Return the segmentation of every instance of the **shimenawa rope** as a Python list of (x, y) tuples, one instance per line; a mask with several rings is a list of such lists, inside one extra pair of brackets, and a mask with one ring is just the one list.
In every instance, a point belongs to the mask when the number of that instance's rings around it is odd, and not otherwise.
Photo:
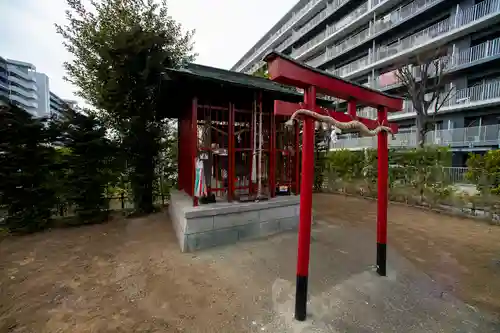
[(296, 111), (286, 123), (287, 126), (292, 126), (297, 119), (297, 117), (302, 115), (312, 117), (318, 121), (332, 125), (341, 130), (356, 129), (364, 136), (375, 136), (379, 133), (383, 131), (390, 133), (394, 138), (394, 134), (391, 128), (386, 126), (380, 125), (375, 128), (376, 129), (371, 130), (364, 124), (356, 120), (352, 120), (348, 122), (340, 122), (329, 116), (323, 115), (313, 111), (305, 109), (300, 109)]

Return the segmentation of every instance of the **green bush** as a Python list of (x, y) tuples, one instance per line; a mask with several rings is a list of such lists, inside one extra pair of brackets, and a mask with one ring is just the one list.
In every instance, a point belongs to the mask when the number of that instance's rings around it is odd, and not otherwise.
[(467, 161), (467, 165), (469, 169), (468, 173), (466, 175), (467, 179), (475, 183), (479, 192), (484, 193), (488, 192), (495, 195), (500, 195), (500, 150), (491, 150), (483, 155), (475, 154), (471, 153)]
[[(438, 204), (449, 197), (451, 189), (443, 167), (451, 166), (451, 154), (447, 148), (426, 147), (422, 149), (396, 150), (389, 151), (389, 181), (390, 195), (392, 199), (408, 202), (416, 201), (421, 203), (425, 201), (432, 205)], [(377, 193), (377, 186), (378, 166), (377, 151), (372, 149), (362, 151), (340, 150), (329, 152), (327, 160), (326, 175), (328, 182), (329, 190), (351, 193), (358, 193), (375, 197)]]

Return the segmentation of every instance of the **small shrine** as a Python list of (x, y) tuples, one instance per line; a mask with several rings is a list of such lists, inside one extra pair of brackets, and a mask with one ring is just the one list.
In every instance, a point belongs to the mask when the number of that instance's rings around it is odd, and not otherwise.
[[(167, 118), (178, 119), (178, 190), (171, 192), (170, 213), (182, 251), (192, 251), (203, 248), (271, 234), (277, 232), (296, 228), (298, 224), (301, 169), (302, 129), (297, 121), (292, 127), (287, 123), (294, 112), (304, 105), (304, 90), (290, 82), (278, 83), (267, 79), (201, 65), (190, 64), (182, 69), (167, 69), (168, 101), (169, 109), (165, 112)], [(352, 119), (352, 109), (348, 114), (335, 111), (331, 100), (314, 97), (315, 111), (328, 115), (333, 112), (347, 121)], [(377, 121), (355, 117), (372, 129), (376, 127)], [(362, 90), (370, 90), (362, 86), (355, 86)]]

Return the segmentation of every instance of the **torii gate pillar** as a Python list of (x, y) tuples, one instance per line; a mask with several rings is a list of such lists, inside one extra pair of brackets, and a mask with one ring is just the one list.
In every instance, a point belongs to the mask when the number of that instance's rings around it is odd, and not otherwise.
[[(306, 320), (306, 312), (308, 281), (308, 275), (310, 251), (310, 245), (312, 218), (312, 192), (314, 176), (314, 145), (315, 135), (314, 120), (309, 116), (304, 119), (302, 134), (302, 160), (300, 190), (300, 203), (297, 262), (296, 291), (295, 318), (300, 321)], [(307, 108), (314, 110), (316, 107), (316, 89), (313, 85), (305, 89), (304, 98), (304, 102)]]
[[(277, 52), (273, 52), (265, 58), (268, 64), (269, 75), (272, 80), (298, 87), (304, 89), (304, 104), (307, 109), (316, 111), (316, 93), (320, 92), (349, 101), (349, 115), (338, 116), (333, 113), (329, 115), (339, 120), (338, 118), (347, 117), (351, 119), (356, 116), (355, 106), (357, 102), (376, 108), (378, 112), (378, 123), (367, 119), (357, 118), (372, 130), (377, 125), (390, 126), (394, 133), (398, 128), (387, 123), (387, 112), (393, 112), (402, 110), (402, 99), (384, 94), (378, 91), (352, 83), (307, 66)], [(300, 215), (298, 240), (296, 300), (295, 309), (295, 318), (300, 321), (304, 321), (306, 317), (308, 278), (312, 216), (312, 196), (314, 173), (314, 119), (310, 117), (304, 117), (303, 122), (302, 162), (300, 196)], [(386, 275), (387, 208), (388, 200), (388, 144), (386, 132), (379, 132), (378, 137), (378, 193), (377, 226), (377, 271), (382, 277)]]

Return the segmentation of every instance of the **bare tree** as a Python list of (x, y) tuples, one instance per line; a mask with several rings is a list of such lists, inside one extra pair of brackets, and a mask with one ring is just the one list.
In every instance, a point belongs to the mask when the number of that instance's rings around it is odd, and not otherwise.
[(404, 97), (411, 101), (416, 114), (417, 140), (419, 147), (424, 147), (426, 133), (431, 129), (430, 127), (435, 121), (435, 117), (439, 110), (449, 101), (453, 94), (453, 87), (448, 87), (446, 75), (448, 70), (451, 66), (452, 61), (451, 56), (448, 56), (446, 50), (441, 48), (427, 53), (420, 54), (410, 61), (409, 65), (403, 66), (396, 70), (396, 77), (402, 84), (404, 88)]

